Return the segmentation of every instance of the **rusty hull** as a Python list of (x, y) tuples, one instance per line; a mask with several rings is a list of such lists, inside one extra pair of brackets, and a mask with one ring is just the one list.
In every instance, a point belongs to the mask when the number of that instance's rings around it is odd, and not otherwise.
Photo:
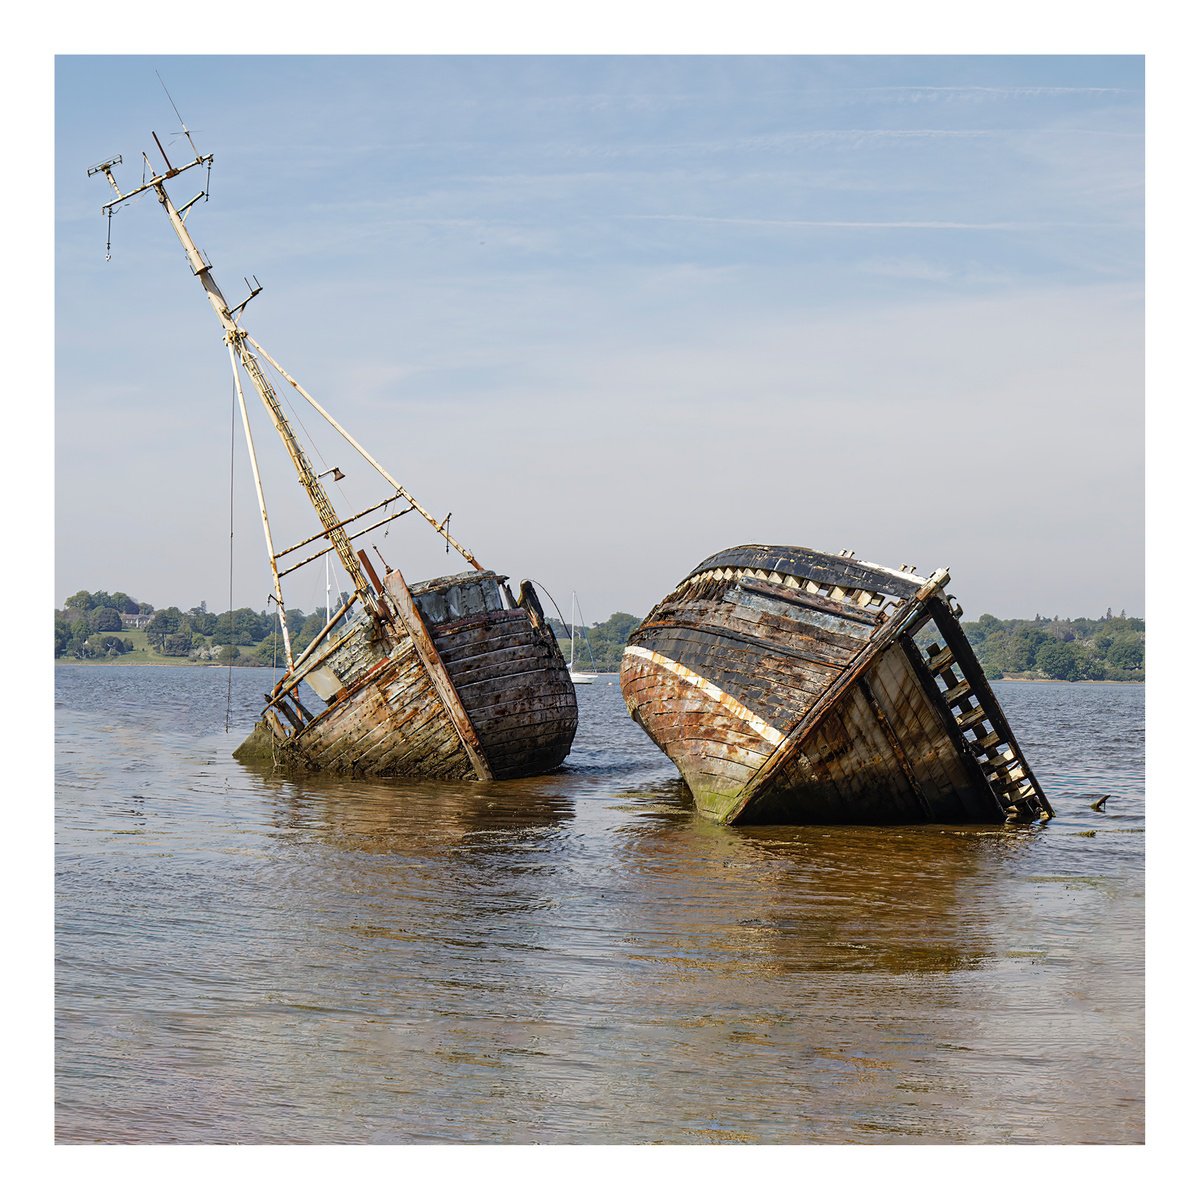
[(1047, 819), (1053, 814), (958, 623), (956, 612), (944, 591), (949, 572), (922, 577), (908, 568), (897, 570), (801, 547), (756, 545), (731, 548), (703, 561), (634, 630), (623, 657), (620, 684), (630, 714), (678, 767), (702, 815), (721, 823), (993, 823)]

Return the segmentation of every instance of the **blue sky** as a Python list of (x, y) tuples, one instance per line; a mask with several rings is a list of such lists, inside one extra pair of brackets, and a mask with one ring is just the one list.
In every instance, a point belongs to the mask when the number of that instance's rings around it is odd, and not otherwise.
[[(748, 540), (853, 550), (875, 562), (949, 568), (968, 615), (1094, 614), (1144, 608), (1143, 60), (1132, 57), (594, 57), (188, 58), (59, 57), (56, 72), (56, 601), (81, 588), (124, 589), (155, 604), (228, 603), (231, 378), (217, 326), (163, 216), (147, 197), (113, 219), (113, 261), (105, 262), (104, 188), (85, 168), (120, 152), (126, 187), (140, 181), (138, 153), (177, 128), (157, 68), (203, 151), (216, 154), (210, 200), (188, 222), (231, 300), (255, 274), (266, 287), (246, 312), (249, 330), (362, 440), (489, 567), (541, 581), (565, 608), (574, 588), (590, 621), (619, 609), (641, 615), (708, 553)], [(234, 603), (263, 607), (270, 587), (245, 454), (237, 448)], [(311, 533), (313, 523), (262, 422), (256, 430), (279, 544)], [(380, 549), (413, 580), (457, 568), (426, 526), (397, 521)], [(331, 438), (322, 438), (319, 463), (347, 468), (346, 505), (378, 492)], [(323, 578), (311, 577), (287, 601), (308, 610), (323, 600)]]

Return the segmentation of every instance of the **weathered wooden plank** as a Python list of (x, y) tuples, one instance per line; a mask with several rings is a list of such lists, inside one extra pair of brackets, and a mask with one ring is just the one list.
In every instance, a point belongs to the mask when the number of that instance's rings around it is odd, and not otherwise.
[(932, 673), (936, 674), (948, 667), (954, 665), (954, 650), (947, 648), (937, 651), (929, 661), (929, 668)]
[(959, 761), (961, 751), (952, 739), (940, 714), (934, 709), (906, 655), (895, 646), (878, 659), (870, 674), (871, 682), (881, 703), (892, 716), (903, 744), (911, 748), (910, 761), (937, 818), (943, 820), (960, 819), (963, 815), (959, 808), (964, 796), (969, 798), (972, 786)]
[(966, 707), (973, 695), (973, 687), (969, 681), (964, 681), (947, 690), (943, 695), (943, 702), (949, 706), (959, 705)]
[(709, 769), (740, 780), (739, 786), (747, 782), (767, 758), (769, 753), (749, 749), (730, 742), (714, 745), (711, 739), (703, 737), (689, 738), (678, 739), (690, 758), (703, 759), (722, 766)]
[[(745, 636), (734, 630), (709, 625), (702, 629), (683, 625), (660, 626), (654, 638), (655, 648), (673, 643), (692, 648), (692, 653), (703, 654), (718, 666), (725, 660), (752, 665), (767, 658), (791, 679), (827, 680), (840, 671), (843, 665), (817, 653), (806, 655), (795, 653), (763, 638)], [(668, 653), (665, 648), (659, 653)]]
[(477, 721), (489, 721), (498, 715), (505, 716), (527, 716), (534, 714), (555, 712), (557, 710), (576, 711), (575, 697), (568, 695), (559, 695), (519, 694), (509, 693), (492, 704), (476, 706), (473, 710), (473, 718)]
[(485, 754), (469, 717), (442, 661), (400, 571), (394, 569), (387, 575), (387, 591), (395, 606), (398, 618), (411, 639), (433, 684), (439, 699), (461, 740), (479, 779), (490, 780), (492, 776)]
[(982, 706), (977, 706), (958, 715), (957, 724), (964, 733), (978, 726), (985, 720), (987, 715)]
[(442, 654), (453, 656), (478, 652), (492, 642), (502, 643), (512, 639), (530, 641), (541, 638), (531, 624), (527, 613), (522, 609), (492, 613), (447, 625), (434, 625), (430, 631)]
[[(813, 593), (803, 589), (773, 583), (745, 575), (738, 582), (738, 589), (765, 597), (799, 610), (806, 610), (834, 617), (843, 622), (867, 627), (867, 636), (877, 623), (877, 613), (853, 601), (852, 597), (845, 601)], [(856, 591), (852, 595), (864, 595), (862, 591)], [(837, 630), (841, 626), (832, 626)]]
[(466, 665), (471, 660), (498, 653), (524, 653), (536, 646), (546, 655), (550, 651), (540, 639), (534, 642), (535, 635), (527, 623), (524, 628), (513, 629), (487, 637), (476, 637), (465, 643), (454, 643), (438, 639), (438, 651), (447, 665)]
[(410, 777), (456, 779), (475, 779), (474, 770), (453, 728), (445, 728), (441, 737), (430, 736), (413, 743), (405, 743), (403, 751), (396, 749), (391, 756), (381, 756), (371, 764), (373, 772), (396, 777)]
[(446, 664), (460, 693), (464, 687), (489, 683), (499, 686), (522, 686), (526, 683), (554, 686), (562, 673), (556, 670), (546, 654), (520, 650), (496, 653)]
[(690, 609), (674, 606), (662, 606), (636, 632), (637, 636), (662, 626), (694, 629), (703, 632), (725, 630), (729, 635), (781, 656), (812, 660), (825, 665), (839, 664), (858, 651), (864, 640), (855, 627), (855, 636), (837, 632), (802, 619), (800, 615), (784, 616), (732, 601), (721, 605), (695, 605)]
[(767, 709), (773, 714), (803, 712), (826, 688), (837, 671), (808, 663), (802, 664), (762, 652), (736, 640), (728, 640), (719, 633), (672, 629), (662, 631), (655, 641), (657, 652), (676, 661), (754, 710)]
[(472, 715), (478, 709), (487, 707), (505, 698), (519, 698), (531, 696), (542, 696), (545, 700), (564, 699), (573, 704), (577, 703), (573, 687), (565, 672), (549, 673), (544, 668), (503, 677), (486, 677), (463, 683), (460, 687), (460, 694)]

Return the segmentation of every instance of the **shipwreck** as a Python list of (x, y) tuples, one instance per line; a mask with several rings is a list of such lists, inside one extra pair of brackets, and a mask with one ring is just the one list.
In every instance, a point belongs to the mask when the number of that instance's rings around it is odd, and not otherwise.
[[(576, 696), (568, 671), (532, 583), (523, 581), (515, 598), (505, 576), (487, 569), (449, 533), (449, 517), (436, 519), (250, 335), (243, 323), (244, 306), (262, 290), (256, 279), (246, 299), (230, 308), (186, 223), (192, 206), (208, 196), (207, 187), (177, 207), (166, 184), (193, 168), (212, 167), (213, 155), (201, 155), (183, 125), (193, 158), (174, 167), (154, 134), (164, 170), (144, 156), (143, 183), (123, 192), (114, 175), (120, 156), (96, 165), (87, 174), (104, 176), (117, 197), (101, 209), (109, 218), (120, 205), (148, 191), (159, 201), (218, 320), (227, 349), (260, 510), (287, 669), (266, 698), (261, 720), (235, 755), (306, 769), (380, 776), (491, 780), (545, 773), (559, 766), (569, 751), (577, 726)], [(383, 498), (343, 519), (336, 510), (324, 480), (344, 478), (340, 467), (318, 472), (281, 404), (278, 381), (299, 395), (384, 482)], [(261, 401), (319, 523), (319, 531), (279, 551), (275, 547), (246, 402), (245, 379)], [(411, 586), (365, 539), (367, 534), (414, 511), (467, 563), (467, 571)], [(290, 644), (282, 580), (294, 571), (333, 557), (349, 583), (319, 634), (302, 650)]]
[(990, 823), (1046, 821), (1054, 814), (958, 622), (962, 610), (946, 592), (947, 569), (924, 578), (908, 565), (895, 570), (858, 560), (849, 550), (835, 556), (796, 546), (747, 545), (724, 550), (700, 563), (633, 631), (623, 656), (619, 683), (630, 714), (677, 766), (701, 815), (721, 823)]

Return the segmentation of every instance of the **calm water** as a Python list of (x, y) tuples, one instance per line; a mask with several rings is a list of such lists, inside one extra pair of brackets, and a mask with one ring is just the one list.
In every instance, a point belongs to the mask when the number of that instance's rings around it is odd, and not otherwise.
[[(581, 728), (565, 770), (550, 778), (487, 785), (292, 781), (249, 771), (230, 759), (274, 676), (258, 669), (233, 672), (232, 732), (225, 732), (227, 673), (189, 668), (57, 668), (56, 1130), (59, 1142), (1063, 1143), (1143, 1141), (1143, 689), (1127, 685), (996, 685), (1001, 703), (1060, 816), (1046, 828), (720, 829), (698, 820), (672, 766), (627, 718), (614, 676), (580, 689)], [(1092, 812), (1088, 800), (1112, 792), (1106, 813)]]

